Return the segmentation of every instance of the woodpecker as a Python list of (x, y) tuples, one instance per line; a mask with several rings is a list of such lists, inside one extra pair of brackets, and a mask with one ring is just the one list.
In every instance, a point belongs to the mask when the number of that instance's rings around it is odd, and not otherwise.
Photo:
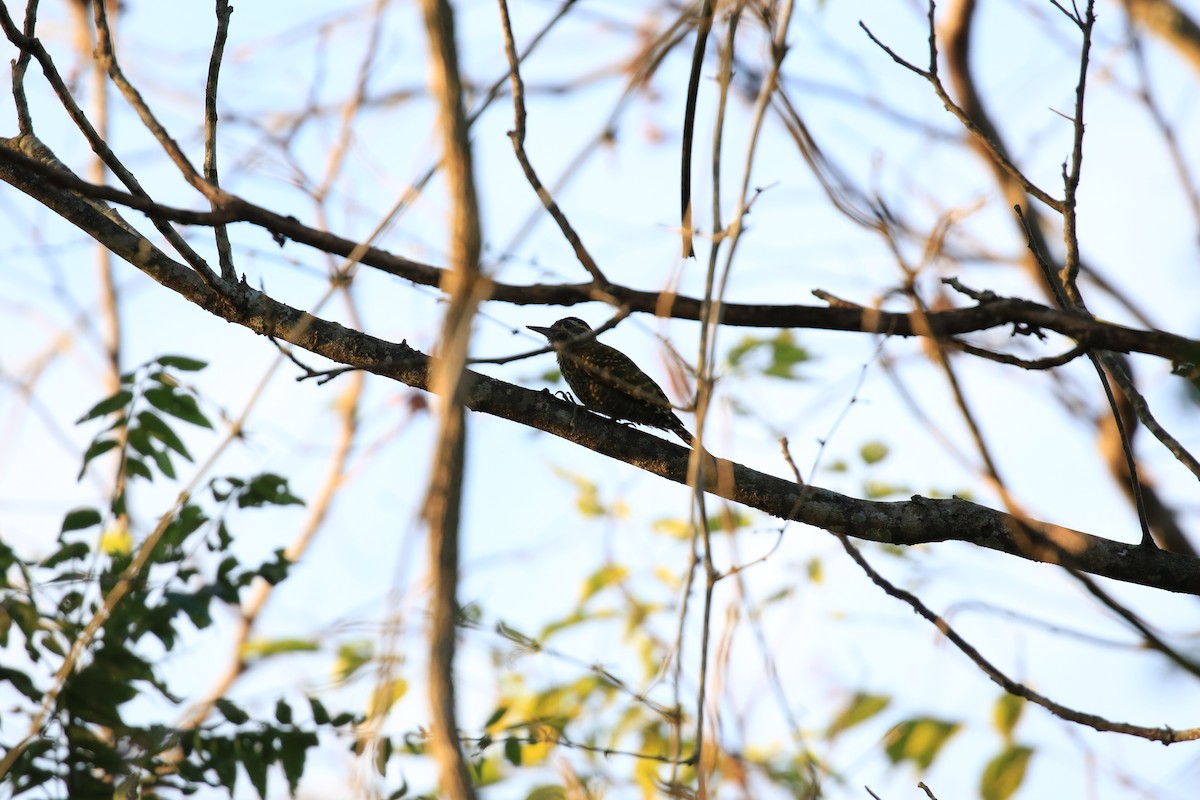
[(590, 326), (580, 318), (568, 317), (558, 320), (549, 327), (527, 326), (532, 330), (546, 337), (556, 351), (558, 364), (563, 377), (578, 400), (584, 407), (615, 419), (671, 431), (692, 447), (694, 438), (674, 412), (663, 390), (625, 354), (597, 341)]

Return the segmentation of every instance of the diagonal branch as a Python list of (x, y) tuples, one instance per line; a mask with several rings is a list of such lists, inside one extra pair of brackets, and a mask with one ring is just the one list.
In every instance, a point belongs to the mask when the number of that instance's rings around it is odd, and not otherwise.
[[(960, 499), (915, 498), (900, 503), (858, 500), (814, 486), (796, 487), (795, 483), (723, 460), (717, 462), (717, 481), (708, 492), (771, 514), (862, 539), (899, 545), (960, 541), (1034, 561), (1060, 563), (1068, 552), (1074, 569), (1094, 575), (1169, 591), (1200, 596), (1200, 559), (1119, 542), (1045, 522), (1022, 519)], [(211, 313), (261, 335), (271, 335), (350, 367), (365, 370), (429, 392), (432, 358), (406, 345), (388, 342), (288, 306), (241, 283), (225, 295), (218, 294), (183, 264), (172, 260), (139, 235), (114, 221), (94, 206), (43, 181), (11, 171), (0, 160), (0, 178), (20, 188), (98, 240), (160, 284)], [(691, 450), (578, 409), (549, 395), (468, 371), (464, 391), (465, 407), (542, 430), (670, 480), (686, 485)], [(1043, 544), (1029, 545), (1034, 537)]]
[[(1200, 341), (1153, 329), (1143, 330), (1104, 322), (1080, 313), (1061, 310), (1020, 298), (997, 298), (971, 307), (927, 313), (927, 328), (911, 313), (876, 309), (850, 303), (837, 303), (833, 307), (785, 304), (724, 303), (722, 323), (734, 327), (803, 328), (849, 331), (907, 337), (924, 336), (947, 337), (1009, 325), (1051, 330), (1096, 349), (1148, 353), (1178, 363), (1200, 364)], [(0, 139), (0, 178), (36, 197), (25, 188), (40, 182), (72, 190), (71, 195), (114, 201), (157, 217), (204, 225), (235, 221), (250, 222), (272, 233), (281, 242), (290, 239), (322, 251), (346, 257), (362, 249), (361, 263), (423, 286), (441, 286), (445, 270), (373, 247), (363, 249), (360, 243), (304, 225), (294, 217), (281, 215), (231, 195), (218, 212), (201, 212), (167, 207), (111, 187), (92, 185), (62, 168), (44, 164), (25, 153), (27, 138)], [(488, 299), (520, 305), (574, 305), (598, 299), (594, 283), (517, 285), (494, 282)], [(604, 289), (605, 300), (637, 312), (664, 315), (679, 319), (700, 320), (703, 299), (610, 285)]]

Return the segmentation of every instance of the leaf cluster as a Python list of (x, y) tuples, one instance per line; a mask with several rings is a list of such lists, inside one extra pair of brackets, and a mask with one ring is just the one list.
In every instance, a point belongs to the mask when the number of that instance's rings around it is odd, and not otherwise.
[(227, 698), (215, 702), (219, 717), (189, 729), (150, 720), (146, 709), (178, 706), (182, 702), (162, 679), (160, 654), (174, 650), (188, 632), (210, 627), (215, 605), (238, 606), (243, 591), (259, 578), (273, 584), (285, 579), (290, 565), (281, 550), (263, 564), (247, 565), (234, 552), (228, 514), (236, 510), (302, 504), (283, 477), (272, 474), (215, 479), (199, 497), (186, 497), (136, 549), (127, 515), (125, 486), (130, 478), (176, 480), (173, 458), (193, 459), (176, 427), (181, 422), (197, 428), (213, 429), (195, 394), (175, 374), (203, 369), (203, 361), (166, 355), (120, 377), (121, 389), (93, 406), (78, 422), (107, 422), (83, 455), (84, 469), (104, 452), (118, 451), (120, 480), (106, 508), (80, 507), (65, 514), (54, 551), (40, 560), (27, 559), (0, 541), (0, 648), (25, 655), (24, 664), (0, 667), (0, 682), (10, 685), (23, 701), (6, 713), (8, 734), (19, 730), (19, 719), (29, 718), (29, 733), (23, 740), (2, 742), (8, 756), (0, 782), (12, 798), (36, 791), (49, 796), (90, 797), (187, 795), (203, 784), (233, 791), (240, 773), (265, 798), (269, 768), (278, 766), (294, 794), (309, 750), (317, 745), (319, 729), (338, 729), (357, 721), (353, 714), (330, 715), (318, 701), (311, 699), (311, 718), (300, 724), (286, 701), (279, 698), (271, 718), (257, 719)]

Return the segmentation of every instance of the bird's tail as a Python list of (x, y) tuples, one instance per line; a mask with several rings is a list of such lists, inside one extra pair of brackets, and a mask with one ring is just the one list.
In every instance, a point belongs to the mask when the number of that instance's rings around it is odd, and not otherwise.
[(670, 427), (670, 430), (686, 443), (690, 447), (695, 447), (695, 438), (687, 429), (679, 418), (672, 414), (673, 423)]

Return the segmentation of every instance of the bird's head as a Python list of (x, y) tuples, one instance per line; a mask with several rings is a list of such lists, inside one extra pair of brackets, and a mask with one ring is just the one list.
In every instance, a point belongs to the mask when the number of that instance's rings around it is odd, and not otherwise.
[(546, 337), (551, 344), (562, 344), (582, 340), (588, 338), (592, 331), (589, 325), (581, 319), (574, 317), (568, 317), (556, 321), (550, 327), (534, 326), (526, 326), (530, 329)]

